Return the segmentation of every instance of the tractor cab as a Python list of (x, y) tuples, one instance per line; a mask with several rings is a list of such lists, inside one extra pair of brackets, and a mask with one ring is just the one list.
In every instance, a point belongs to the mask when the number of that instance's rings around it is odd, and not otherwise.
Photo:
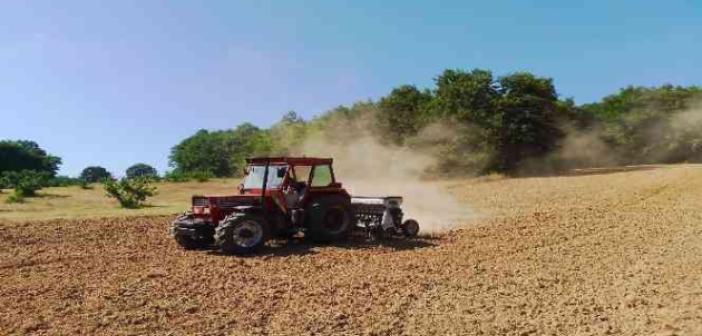
[(240, 195), (270, 198), (281, 211), (287, 214), (292, 209), (305, 207), (309, 199), (321, 194), (330, 193), (347, 193), (342, 188), (341, 183), (336, 182), (332, 166), (332, 159), (318, 158), (294, 158), (283, 157), (279, 158), (255, 158), (247, 160), (244, 177), (238, 188)]
[(341, 184), (336, 182), (334, 177), (331, 158), (302, 158), (258, 158), (248, 159), (244, 178), (241, 185), (242, 189), (247, 190), (259, 190), (265, 186), (268, 189), (272, 189), (281, 188), (289, 183), (297, 183), (299, 187), (305, 187), (309, 186), (318, 187), (333, 187), (340, 188)]

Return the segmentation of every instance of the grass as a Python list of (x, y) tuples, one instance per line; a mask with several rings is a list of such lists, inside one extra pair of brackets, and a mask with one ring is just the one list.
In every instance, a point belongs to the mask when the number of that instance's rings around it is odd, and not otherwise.
[(162, 182), (156, 183), (158, 194), (148, 199), (144, 207), (137, 209), (128, 209), (120, 208), (118, 202), (114, 199), (107, 197), (101, 184), (93, 184), (90, 189), (84, 189), (79, 186), (45, 188), (38, 191), (36, 197), (26, 198), (23, 203), (6, 204), (7, 199), (13, 193), (9, 190), (4, 190), (0, 195), (0, 221), (5, 220), (19, 221), (24, 220), (63, 218), (83, 218), (113, 216), (166, 215), (181, 212), (189, 207), (192, 194), (209, 194), (220, 195), (236, 193), (237, 179), (213, 179), (207, 182), (192, 182), (178, 183)]

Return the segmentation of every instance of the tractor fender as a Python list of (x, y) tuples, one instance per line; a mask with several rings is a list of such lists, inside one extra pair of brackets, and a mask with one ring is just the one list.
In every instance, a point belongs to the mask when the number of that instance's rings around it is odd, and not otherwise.
[(234, 207), (233, 206), (231, 215), (240, 214), (250, 215), (257, 216), (269, 222), (270, 227), (268, 229), (274, 235), (278, 235), (282, 232), (286, 231), (287, 227), (287, 222), (285, 218), (282, 214), (276, 211), (266, 213), (264, 209), (259, 206), (243, 205)]

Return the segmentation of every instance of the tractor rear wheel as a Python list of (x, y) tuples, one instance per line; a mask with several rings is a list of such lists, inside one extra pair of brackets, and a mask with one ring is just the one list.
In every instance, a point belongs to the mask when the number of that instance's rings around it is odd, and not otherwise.
[(223, 220), (221, 224), (215, 229), (215, 245), (224, 252), (230, 254), (246, 254), (251, 253), (263, 245), (268, 238), (269, 234), (269, 230), (268, 225), (262, 217), (256, 215), (250, 214), (237, 213), (229, 216)]
[(343, 240), (348, 237), (353, 227), (351, 208), (349, 199), (341, 196), (328, 196), (315, 199), (307, 208), (306, 217), (307, 235), (311, 240), (319, 242), (326, 242)]

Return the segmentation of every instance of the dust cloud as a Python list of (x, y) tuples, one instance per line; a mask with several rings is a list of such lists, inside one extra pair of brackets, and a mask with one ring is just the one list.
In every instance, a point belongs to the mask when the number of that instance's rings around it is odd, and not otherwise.
[[(672, 144), (664, 148), (657, 148), (658, 151), (656, 159), (663, 162), (686, 161), (690, 160), (699, 162), (702, 158), (702, 139), (700, 135), (702, 131), (702, 102), (696, 101), (690, 104), (690, 107), (671, 116), (670, 120), (667, 125), (660, 125), (654, 133), (649, 135), (649, 142), (654, 142), (663, 139)], [(682, 153), (695, 153), (684, 158), (680, 158)]]
[(475, 215), (469, 207), (461, 203), (438, 182), (429, 180), (424, 174), (437, 162), (430, 155), (419, 153), (408, 148), (381, 144), (370, 135), (360, 135), (343, 141), (326, 139), (322, 136), (307, 138), (300, 152), (310, 156), (334, 157), (335, 176), (353, 196), (402, 196), (405, 219), (415, 218), (420, 224), (420, 233), (437, 233), (453, 229), (466, 222)]
[(674, 115), (671, 121), (671, 126), (674, 130), (683, 131), (689, 130), (691, 128), (696, 128), (700, 125), (702, 125), (702, 102), (695, 102), (692, 107)]
[(566, 135), (562, 142), (560, 147), (552, 156), (556, 157), (560, 163), (562, 169), (582, 168), (615, 166), (620, 164), (621, 156), (614, 151), (603, 139), (603, 135), (604, 131), (600, 128), (586, 130), (566, 129), (565, 130)]
[[(574, 168), (607, 167), (625, 165), (673, 163), (699, 159), (700, 147), (702, 147), (699, 135), (702, 128), (702, 103), (694, 102), (688, 108), (665, 115), (655, 110), (655, 107), (646, 107), (636, 114), (622, 116), (620, 128), (609, 132), (601, 126), (587, 130), (577, 130), (565, 128), (566, 136), (554, 155), (564, 168)], [(627, 134), (628, 138), (623, 145), (615, 145), (609, 144), (603, 139), (612, 138), (619, 134), (626, 133), (626, 129), (637, 129), (636, 134)], [(647, 120), (643, 126), (641, 120)]]

